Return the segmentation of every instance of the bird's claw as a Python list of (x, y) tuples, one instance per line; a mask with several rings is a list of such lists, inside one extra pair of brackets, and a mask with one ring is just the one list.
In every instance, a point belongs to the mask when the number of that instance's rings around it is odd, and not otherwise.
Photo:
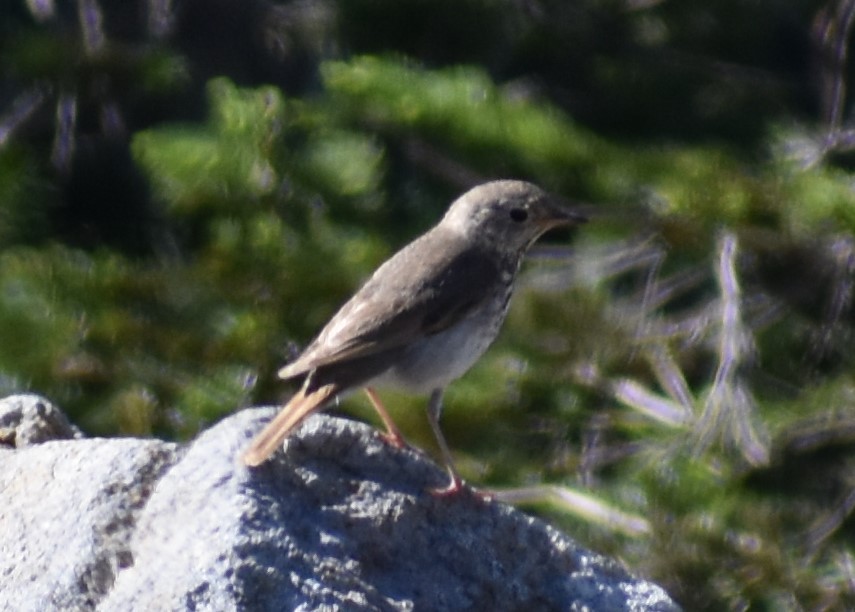
[(468, 494), (473, 496), (485, 502), (493, 501), (494, 497), (494, 492), (487, 490), (474, 488), (468, 485), (457, 475), (453, 475), (450, 480), (449, 484), (443, 488), (431, 488), (427, 491), (433, 496), (439, 498), (445, 498)]

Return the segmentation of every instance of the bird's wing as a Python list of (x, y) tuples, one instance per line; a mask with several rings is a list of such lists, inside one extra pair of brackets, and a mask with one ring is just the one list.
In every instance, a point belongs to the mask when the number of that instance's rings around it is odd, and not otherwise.
[(441, 241), (443, 250), (424, 248), (437, 240), (426, 240), (426, 235), (403, 249), (378, 269), (366, 283), (338, 312), (297, 360), (280, 370), (279, 376), (286, 379), (307, 373), (316, 368), (378, 353), (402, 346), (420, 336), (437, 333), (453, 325), (475, 309), (489, 294), (488, 287), (499, 281), (500, 267), (498, 262), (485, 251), (464, 245), (458, 238)]

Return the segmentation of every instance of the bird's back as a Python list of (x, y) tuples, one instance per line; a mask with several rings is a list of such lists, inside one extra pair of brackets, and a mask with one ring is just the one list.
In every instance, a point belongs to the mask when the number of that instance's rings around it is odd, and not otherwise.
[(279, 377), (288, 379), (304, 375), (319, 367), (361, 358), (399, 348), (421, 337), (436, 334), (453, 325), (474, 311), (490, 292), (487, 288), (509, 275), (495, 255), (473, 246), (437, 226), (398, 252), (378, 269), (348, 302), (344, 304), (297, 360), (280, 370)]

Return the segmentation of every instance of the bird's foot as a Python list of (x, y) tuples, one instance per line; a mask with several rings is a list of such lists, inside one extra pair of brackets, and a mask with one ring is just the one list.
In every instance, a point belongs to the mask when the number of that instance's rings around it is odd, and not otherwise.
[(471, 495), (483, 501), (488, 502), (494, 500), (494, 494), (492, 491), (473, 488), (465, 483), (457, 474), (451, 476), (449, 484), (443, 488), (432, 488), (428, 489), (429, 493), (435, 497), (442, 498), (455, 497), (461, 495)]

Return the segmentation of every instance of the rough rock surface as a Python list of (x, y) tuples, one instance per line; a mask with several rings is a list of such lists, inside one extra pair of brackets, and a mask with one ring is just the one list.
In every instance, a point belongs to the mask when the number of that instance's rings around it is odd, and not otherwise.
[(36, 395), (23, 394), (8, 397), (0, 401), (0, 445), (17, 448), (22, 448), (52, 440), (83, 438), (82, 432), (69, 422), (64, 413), (47, 400)]
[[(633, 578), (614, 562), (580, 548), (565, 535), (511, 507), (469, 495), (438, 499), (425, 490), (445, 483), (445, 473), (418, 452), (388, 447), (368, 426), (323, 415), (310, 418), (271, 461), (250, 471), (236, 457), (275, 409), (255, 409), (238, 412), (202, 434), (184, 449), (161, 441), (126, 439), (79, 439), (50, 442), (17, 450), (0, 450), (0, 609), (29, 610), (552, 610), (677, 610), (659, 586)], [(0, 401), (0, 423), (10, 401), (25, 401), (19, 396)]]

